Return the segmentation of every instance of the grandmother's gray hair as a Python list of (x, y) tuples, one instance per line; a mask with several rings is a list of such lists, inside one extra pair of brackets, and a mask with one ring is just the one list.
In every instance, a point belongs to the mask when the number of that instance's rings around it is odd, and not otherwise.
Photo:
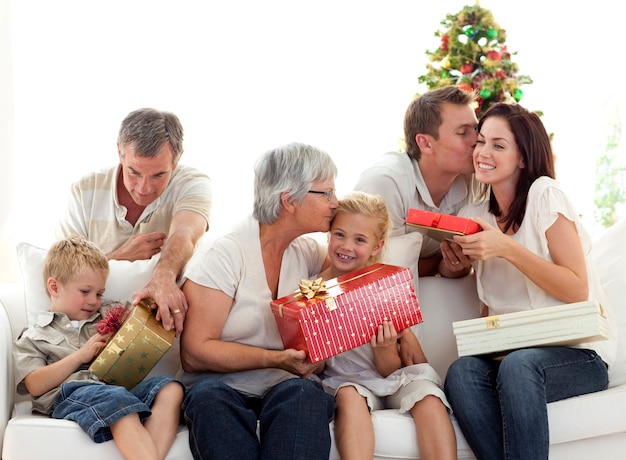
[(337, 167), (329, 154), (316, 147), (301, 143), (292, 143), (269, 150), (256, 161), (255, 167), (253, 216), (262, 224), (272, 224), (278, 219), (282, 210), (281, 194), (286, 191), (288, 202), (298, 202), (302, 201), (310, 189), (312, 183), (316, 181), (334, 181), (337, 175)]

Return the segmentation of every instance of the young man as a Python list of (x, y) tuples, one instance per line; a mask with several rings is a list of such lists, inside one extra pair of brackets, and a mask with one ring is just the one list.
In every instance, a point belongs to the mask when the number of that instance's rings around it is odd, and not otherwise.
[(211, 183), (208, 176), (192, 168), (178, 164), (183, 151), (183, 128), (178, 118), (172, 113), (146, 108), (131, 112), (122, 122), (117, 141), (119, 164), (109, 169), (89, 174), (72, 185), (67, 212), (57, 230), (57, 238), (80, 235), (95, 243), (112, 259), (131, 261), (150, 258), (161, 253), (149, 283), (133, 295), (135, 304), (145, 297), (153, 297), (159, 309), (158, 316), (167, 330), (174, 327), (180, 336), (187, 305), (184, 295), (177, 285), (177, 279), (191, 255), (198, 240), (208, 230), (212, 193)]
[[(470, 200), (473, 168), (472, 157), (477, 138), (476, 128), (477, 120), (473, 106), (475, 95), (463, 91), (454, 85), (429, 91), (413, 100), (406, 111), (404, 122), (406, 152), (389, 152), (360, 175), (354, 189), (382, 196), (385, 200), (392, 222), (390, 245), (399, 237), (419, 230), (406, 224), (407, 211), (411, 208), (421, 209), (446, 214), (455, 214)], [(431, 276), (438, 273), (448, 277), (460, 277), (468, 273), (471, 268), (458, 261), (455, 266), (442, 261), (440, 243), (424, 235), (418, 258), (417, 269), (419, 276)], [(448, 245), (451, 251), (460, 251), (460, 248)]]

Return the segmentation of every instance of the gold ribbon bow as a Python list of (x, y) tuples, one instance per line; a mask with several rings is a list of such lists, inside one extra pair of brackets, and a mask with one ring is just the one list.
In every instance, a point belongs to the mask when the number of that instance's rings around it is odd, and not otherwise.
[(300, 290), (298, 294), (299, 297), (304, 297), (308, 299), (312, 299), (313, 297), (320, 296), (324, 294), (326, 290), (325, 282), (321, 277), (314, 280), (301, 279), (299, 286)]

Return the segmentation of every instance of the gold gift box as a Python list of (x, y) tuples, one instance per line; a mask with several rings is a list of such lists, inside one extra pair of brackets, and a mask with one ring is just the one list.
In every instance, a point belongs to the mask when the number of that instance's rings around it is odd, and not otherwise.
[(132, 310), (119, 329), (110, 339), (107, 344), (90, 365), (89, 371), (102, 380), (108, 383), (125, 387), (131, 389), (143, 380), (171, 346), (175, 337), (175, 330), (166, 331), (155, 316), (155, 311), (150, 307), (155, 303), (149, 299), (143, 299), (136, 307), (126, 304)]

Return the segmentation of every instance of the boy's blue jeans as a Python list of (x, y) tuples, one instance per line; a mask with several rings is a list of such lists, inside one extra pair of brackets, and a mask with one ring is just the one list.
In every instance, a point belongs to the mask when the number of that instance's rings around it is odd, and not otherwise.
[[(274, 387), (262, 398), (247, 397), (223, 383), (207, 378), (194, 384), (188, 392), (183, 405), (185, 418), (189, 428), (189, 442), (194, 459), (258, 459), (277, 460), (286, 459), (328, 460), (331, 442), (329, 424), (333, 416), (335, 407), (335, 398), (323, 391), (320, 385), (310, 380), (294, 378), (282, 382)], [(260, 443), (256, 433), (257, 419), (260, 423)]]
[(604, 390), (608, 385), (608, 374), (606, 365), (593, 350), (564, 347), (540, 347), (513, 351), (500, 361), (484, 357), (463, 357), (455, 361), (448, 370), (445, 381), (445, 389), (454, 414), (467, 441), (478, 459), (493, 460), (499, 459), (516, 460), (548, 459), (549, 450), (549, 435), (547, 403), (583, 394)]

